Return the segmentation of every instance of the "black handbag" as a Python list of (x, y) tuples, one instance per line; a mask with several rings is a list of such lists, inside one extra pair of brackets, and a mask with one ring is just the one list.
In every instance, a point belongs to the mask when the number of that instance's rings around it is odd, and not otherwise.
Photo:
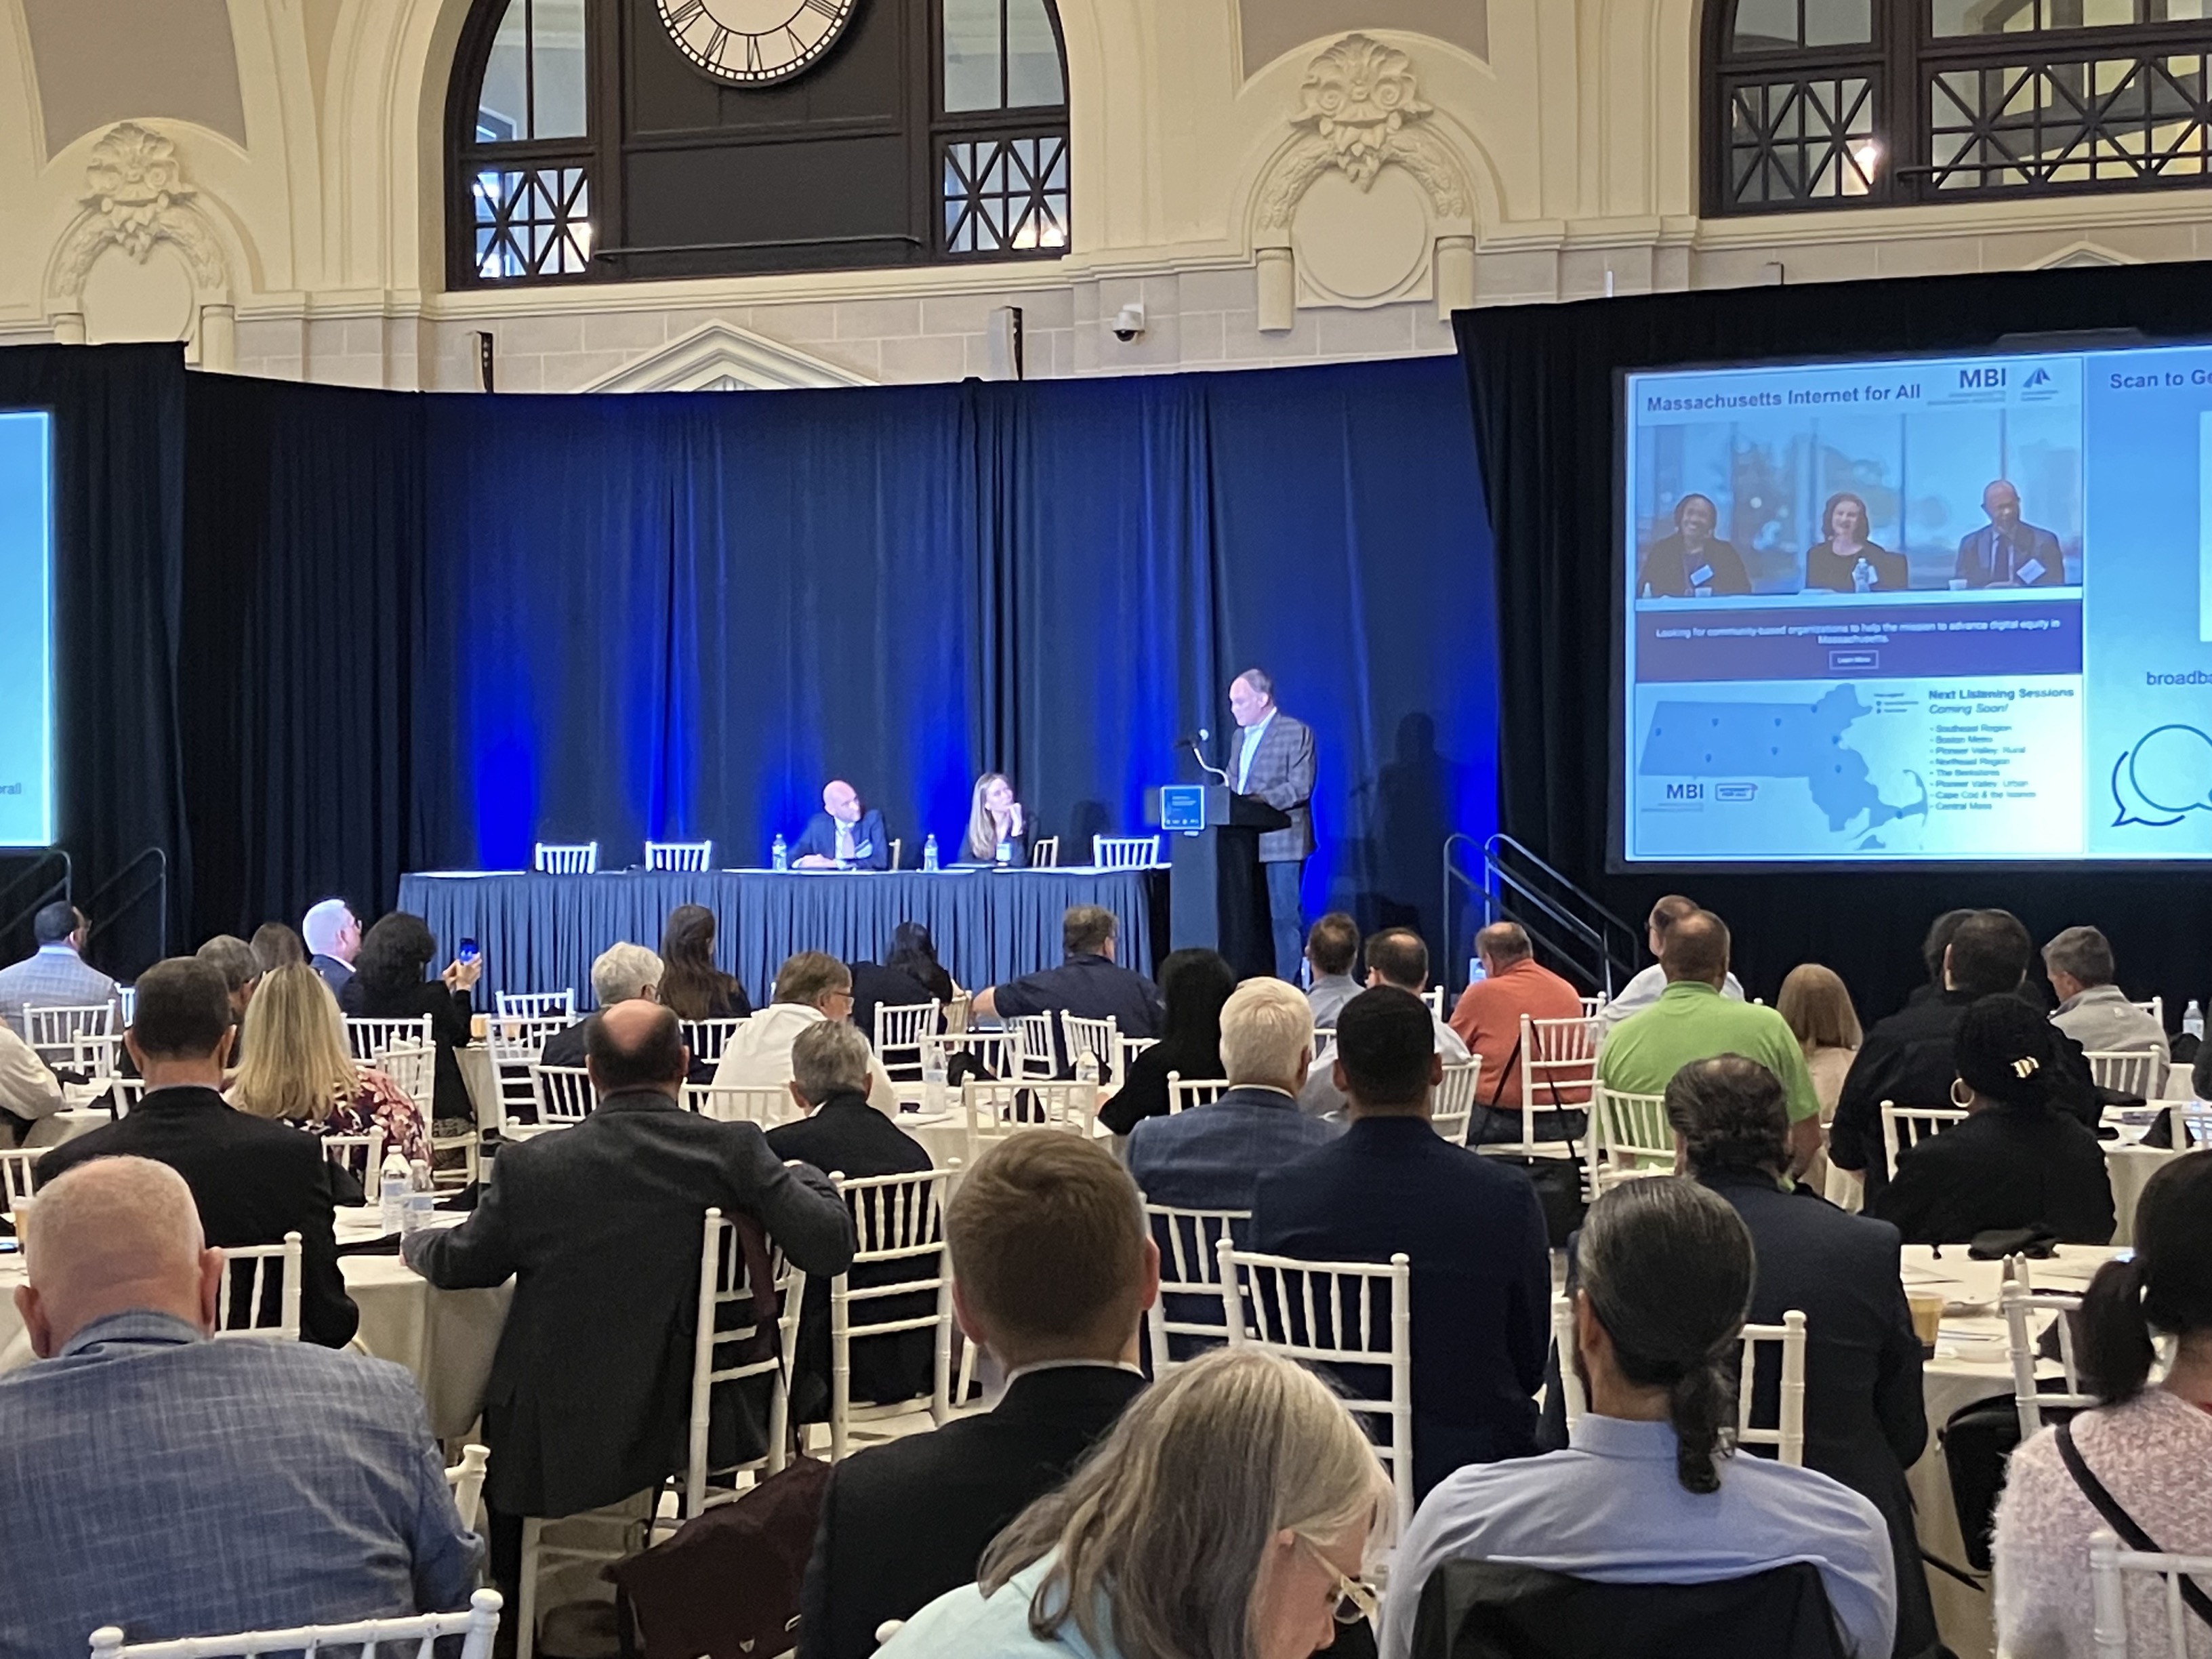
[[(1542, 1206), (1550, 1249), (1563, 1249), (1571, 1236), (1581, 1227), (1589, 1206), (1583, 1187), (1583, 1163), (1571, 1135), (1566, 1142), (1572, 1155), (1566, 1158), (1486, 1152), (1483, 1155), (1522, 1170), (1529, 1178)], [(1499, 1114), (1498, 1104), (1504, 1084), (1518, 1059), (1520, 1045), (1518, 1039), (1498, 1077), (1491, 1101), (1480, 1104), (1485, 1130)], [(1565, 1112), (1559, 1101), (1556, 1079), (1547, 1077), (1554, 1113)], [(1529, 1110), (1524, 1091), (1523, 1112)]]

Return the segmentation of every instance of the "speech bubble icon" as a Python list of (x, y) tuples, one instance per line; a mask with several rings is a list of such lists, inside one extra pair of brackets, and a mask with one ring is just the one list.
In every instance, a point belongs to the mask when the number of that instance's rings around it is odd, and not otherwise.
[(2138, 741), (2129, 765), (2130, 778), (2140, 798), (2156, 810), (2170, 814), (2212, 810), (2212, 736), (2193, 726), (2172, 723), (2155, 729)]

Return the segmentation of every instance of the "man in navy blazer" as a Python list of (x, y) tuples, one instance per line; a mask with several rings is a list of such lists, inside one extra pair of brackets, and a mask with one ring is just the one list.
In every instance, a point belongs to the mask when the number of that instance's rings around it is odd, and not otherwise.
[(1348, 1097), (1349, 1128), (1334, 1142), (1258, 1179), (1249, 1234), (1253, 1249), (1311, 1261), (1387, 1261), (1396, 1252), (1410, 1258), (1412, 1297), (1413, 1466), (1417, 1498), (1459, 1466), (1532, 1454), (1548, 1331), (1550, 1261), (1544, 1217), (1534, 1188), (1522, 1172), (1443, 1140), (1431, 1126), (1431, 1092), (1443, 1078), (1431, 1012), (1418, 997), (1393, 987), (1365, 991), (1345, 1006), (1337, 1024), (1335, 1079)]
[(833, 780), (823, 788), (823, 810), (813, 816), (790, 851), (793, 867), (885, 870), (890, 867), (890, 849), (881, 812), (865, 809), (854, 787), (842, 780)]
[(1961, 539), (1954, 574), (1969, 587), (2054, 586), (2065, 582), (2064, 559), (2059, 542), (2053, 532), (2022, 522), (2019, 493), (2011, 483), (1999, 478), (1986, 486), (1982, 503), (1990, 523)]

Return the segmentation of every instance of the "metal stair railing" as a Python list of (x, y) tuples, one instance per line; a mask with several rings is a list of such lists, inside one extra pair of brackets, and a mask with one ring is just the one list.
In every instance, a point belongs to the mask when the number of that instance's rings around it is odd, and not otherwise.
[(1609, 1000), (1635, 972), (1642, 933), (1521, 842), (1501, 833), (1480, 843), (1481, 867), (1479, 876), (1454, 856), (1459, 844), (1475, 848), (1475, 838), (1459, 833), (1447, 838), (1443, 852), (1443, 893), (1447, 918), (1455, 889), (1463, 888), (1480, 898), (1486, 921), (1510, 920), (1526, 928), (1539, 954)]

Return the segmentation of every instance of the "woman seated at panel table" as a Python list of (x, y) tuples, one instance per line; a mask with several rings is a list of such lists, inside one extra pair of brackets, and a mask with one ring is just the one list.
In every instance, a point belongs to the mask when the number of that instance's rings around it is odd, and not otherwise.
[(1855, 494), (1841, 492), (1830, 496), (1822, 513), (1823, 540), (1807, 551), (1805, 589), (1850, 593), (1856, 592), (1899, 592), (1910, 589), (1909, 567), (1905, 555), (1888, 550), (1869, 539), (1869, 515), (1864, 501)]
[(434, 1118), (440, 1121), (474, 1120), (475, 1113), (453, 1049), (471, 1042), (473, 1012), (471, 989), (483, 973), (483, 961), (450, 963), (437, 980), (424, 979), (425, 971), (437, 952), (437, 941), (421, 916), (398, 911), (379, 919), (364, 936), (353, 975), (338, 998), (340, 1008), (349, 1017), (380, 1019), (428, 1018), (436, 1049)]
[(1011, 867), (1027, 867), (1030, 827), (1025, 810), (1015, 797), (1009, 780), (1002, 775), (988, 772), (978, 778), (972, 791), (970, 816), (959, 859), (962, 863), (985, 865), (1003, 863)]
[(1673, 510), (1676, 532), (1658, 541), (1646, 550), (1638, 574), (1636, 592), (1638, 598), (1675, 598), (1750, 594), (1753, 587), (1741, 556), (1730, 543), (1715, 538), (1719, 511), (1711, 497), (1693, 492), (1682, 497)]
[(2043, 1015), (2008, 993), (1985, 996), (1966, 1009), (1954, 1037), (1954, 1079), (1950, 1103), (1970, 1113), (1966, 1118), (1901, 1151), (1893, 1179), (1870, 1206), (1871, 1213), (1896, 1225), (1906, 1243), (1966, 1244), (1984, 1231), (2031, 1228), (2047, 1229), (2063, 1243), (2105, 1245), (2115, 1231), (2115, 1208), (2103, 1147), (2092, 1131), (2054, 1099), (2053, 1086), (2059, 1079), (2052, 1027)]
[[(418, 1108), (386, 1073), (352, 1060), (337, 1001), (314, 969), (301, 962), (280, 966), (265, 975), (245, 1015), (246, 1055), (226, 1097), (233, 1107), (255, 1115), (298, 1124), (316, 1135), (361, 1136), (381, 1128), (386, 1151), (428, 1164), (433, 1156), (429, 1136)], [(371, 1169), (367, 1182), (373, 1186), (376, 1172)]]

